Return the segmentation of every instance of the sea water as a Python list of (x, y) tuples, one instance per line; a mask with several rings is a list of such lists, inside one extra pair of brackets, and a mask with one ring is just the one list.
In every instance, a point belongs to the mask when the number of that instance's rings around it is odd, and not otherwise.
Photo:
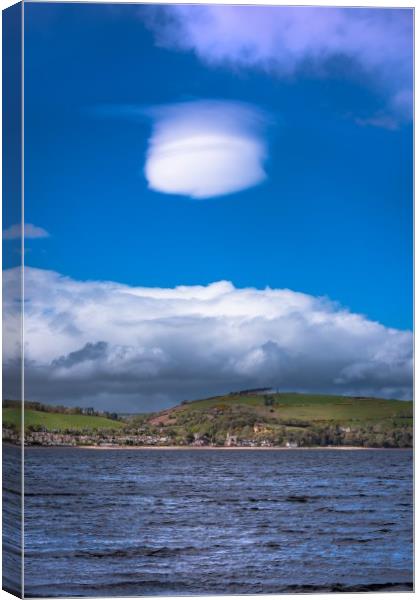
[(276, 593), (331, 591), (410, 590), (413, 581), (412, 560), (412, 450), (155, 450), (94, 450), (75, 448), (27, 448), (25, 452), (25, 593), (30, 596), (96, 596)]

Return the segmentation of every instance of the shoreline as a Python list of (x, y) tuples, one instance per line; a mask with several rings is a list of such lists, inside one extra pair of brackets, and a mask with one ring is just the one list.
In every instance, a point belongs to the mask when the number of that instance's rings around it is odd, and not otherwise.
[(398, 448), (349, 446), (309, 446), (293, 448), (281, 447), (267, 447), (211, 446), (117, 446), (40, 446), (32, 445), (34, 446), (25, 446), (25, 448), (53, 449), (64, 448), (81, 449), (95, 451), (126, 451), (124, 450), (133, 451), (199, 451), (290, 451), (305, 451), (309, 450), (336, 451), (370, 451), (399, 450), (413, 450), (413, 448)]

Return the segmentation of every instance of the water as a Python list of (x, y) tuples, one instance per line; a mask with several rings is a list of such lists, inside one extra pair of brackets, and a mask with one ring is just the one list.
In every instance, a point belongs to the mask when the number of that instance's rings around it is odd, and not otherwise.
[(134, 450), (32, 449), (25, 451), (25, 545), (25, 592), (33, 596), (94, 596), (265, 593), (314, 591), (412, 590), (412, 454), (410, 450), (351, 451), (293, 450), (288, 451)]
[(2, 464), (3, 501), (2, 508), (2, 586), (5, 590), (18, 596), (22, 596), (22, 476), (22, 448), (3, 445)]

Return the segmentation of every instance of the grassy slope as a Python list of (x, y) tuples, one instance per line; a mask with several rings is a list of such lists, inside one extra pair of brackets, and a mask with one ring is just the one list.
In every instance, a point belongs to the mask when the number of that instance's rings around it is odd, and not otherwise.
[(228, 435), (236, 435), (239, 440), (253, 440), (259, 443), (264, 441), (280, 446), (291, 441), (301, 446), (350, 445), (381, 447), (410, 447), (412, 443), (413, 402), (369, 398), (283, 393), (264, 396), (231, 395), (190, 402), (150, 416), (148, 421), (151, 426), (165, 428), (176, 441), (193, 440), (193, 436), (205, 437), (218, 445), (223, 445)]
[(242, 407), (255, 413), (262, 421), (266, 418), (280, 421), (290, 419), (306, 420), (316, 422), (333, 422), (343, 424), (359, 421), (364, 423), (393, 420), (409, 423), (413, 413), (413, 403), (395, 400), (386, 400), (374, 398), (356, 398), (337, 396), (294, 394), (283, 393), (270, 396), (274, 399), (274, 406), (265, 406), (264, 396), (242, 396), (234, 395), (191, 402), (168, 412), (168, 416), (181, 416), (182, 412), (186, 416), (190, 413), (206, 412), (216, 408), (228, 411), (230, 406)]
[[(222, 426), (238, 413), (252, 415), (261, 423), (267, 422), (280, 425), (290, 420), (305, 421), (321, 425), (329, 424), (354, 425), (382, 424), (386, 427), (412, 424), (413, 403), (394, 400), (385, 400), (373, 398), (355, 398), (336, 396), (283, 393), (271, 395), (274, 401), (273, 406), (265, 406), (264, 396), (246, 396), (232, 395), (190, 402), (150, 416), (143, 415), (142, 421), (154, 425), (163, 426), (167, 425), (184, 430), (185, 425), (189, 423), (199, 429), (203, 423), (218, 422)], [(74, 415), (25, 410), (25, 425), (40, 425), (52, 430), (117, 429), (123, 427), (124, 423), (100, 417), (81, 415)], [(3, 423), (20, 423), (20, 412), (14, 408), (4, 408), (3, 413)], [(127, 422), (133, 422), (128, 417)], [(216, 417), (214, 412), (217, 408)]]
[[(70, 429), (74, 430), (95, 429), (117, 429), (123, 426), (122, 423), (102, 417), (68, 414), (52, 413), (30, 410), (25, 410), (25, 426), (36, 425), (40, 425), (45, 427), (49, 430), (59, 430)], [(3, 424), (12, 423), (16, 425), (20, 424), (21, 414), (19, 410), (14, 408), (3, 408)]]

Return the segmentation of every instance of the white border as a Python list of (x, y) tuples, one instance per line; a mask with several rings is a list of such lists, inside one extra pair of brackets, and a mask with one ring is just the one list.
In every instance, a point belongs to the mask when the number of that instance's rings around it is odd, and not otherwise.
[[(284, 2), (280, 0), (256, 0), (249, 2), (242, 0), (231, 0), (227, 2), (216, 0), (184, 0), (178, 3), (171, 0), (142, 0), (142, 2), (132, 2), (125, 0), (75, 0), (78, 2), (104, 4), (225, 4), (243, 4), (286, 6), (322, 6), (388, 8), (402, 8), (415, 9), (415, 1), (403, 2), (399, 0), (383, 0), (379, 2), (375, 0), (366, 0), (352, 3), (341, 0), (330, 1), (326, 0), (319, 0), (313, 3), (291, 0)], [(248, 600), (293, 600), (301, 594), (285, 595), (258, 595), (234, 596), (188, 596), (188, 600), (202, 600), (206, 598), (213, 600), (234, 600), (239, 597)], [(24, 164), (24, 83), (23, 76), (24, 54), (24, 27), (22, 27), (22, 223), (24, 223), (24, 180), (23, 176)], [(415, 592), (384, 592), (374, 593), (370, 592), (369, 596), (386, 600), (402, 600), (407, 594), (411, 595)], [(317, 600), (326, 600), (338, 594), (312, 594), (306, 595)], [(420, 218), (419, 211), (414, 211), (414, 233), (419, 230)], [(0, 0), (0, 6), (2, 10), (17, 3), (12, 0)], [(415, 314), (418, 307), (417, 279), (415, 276), (414, 283)], [(74, 0), (24, 0), (23, 4), (27, 2), (70, 2)], [(350, 593), (345, 595), (345, 600), (360, 600), (360, 594)], [(0, 600), (6, 599), (11, 600), (14, 596), (0, 589)], [(420, 163), (417, 153), (414, 152), (414, 174), (420, 167)], [(414, 244), (414, 265), (420, 264), (418, 260), (419, 246)], [(22, 487), (24, 484), (24, 447), (22, 443)], [(417, 81), (417, 67), (419, 63), (417, 59), (417, 51), (415, 46), (415, 81)], [(414, 126), (414, 149), (419, 138), (417, 128)], [(23, 355), (22, 357), (22, 393), (24, 396)], [(22, 267), (24, 262), (24, 238), (22, 234)], [(22, 356), (24, 351), (23, 322), (22, 317)], [(416, 402), (414, 402), (414, 413), (416, 422), (418, 411)], [(153, 597), (162, 600), (173, 599), (169, 596)], [(22, 587), (24, 574), (24, 560), (22, 556)], [(24, 291), (23, 268), (22, 269), (22, 295)], [(414, 27), (416, 32), (416, 13), (414, 9)], [(24, 525), (22, 521), (22, 545), (24, 538)], [(417, 371), (417, 357), (415, 352), (415, 374)], [(417, 538), (418, 526), (415, 522), (415, 538)], [(415, 446), (417, 439), (417, 428), (415, 428)], [(417, 490), (417, 476), (415, 482), (415, 493)], [(3, 257), (0, 244), (0, 259)], [(0, 301), (3, 295), (0, 288)], [(24, 4), (21, 15), (24, 16)], [(111, 600), (120, 600), (117, 596)], [(417, 560), (415, 560), (415, 572), (417, 565)], [(415, 464), (415, 474), (417, 474), (417, 468)], [(0, 227), (1, 225), (1, 211), (0, 213)], [(1, 390), (1, 377), (0, 379), (0, 392)], [(417, 103), (415, 98), (415, 109)]]

